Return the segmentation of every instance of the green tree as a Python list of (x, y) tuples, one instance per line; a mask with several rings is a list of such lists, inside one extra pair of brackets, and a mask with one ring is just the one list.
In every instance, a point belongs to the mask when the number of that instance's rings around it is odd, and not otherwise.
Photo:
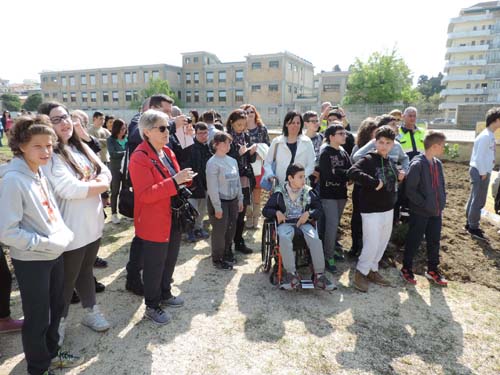
[(402, 58), (398, 54), (397, 50), (393, 49), (390, 53), (385, 54), (377, 52), (371, 54), (366, 62), (356, 58), (355, 62), (350, 68), (350, 74), (348, 80), (346, 94), (343, 103), (348, 104), (369, 103), (378, 104), (399, 102), (401, 101), (410, 102), (414, 99), (415, 93), (412, 87), (412, 78), (410, 69)]
[(154, 79), (150, 80), (148, 85), (145, 89), (141, 90), (138, 97), (134, 99), (130, 106), (131, 109), (136, 109), (141, 108), (143, 101), (147, 98), (153, 95), (158, 94), (163, 94), (167, 95), (172, 98), (177, 106), (181, 106), (181, 104), (175, 93), (171, 89), (168, 81), (160, 79)]
[(15, 112), (20, 111), (21, 107), (21, 103), (20, 99), (17, 95), (11, 94), (4, 94), (0, 97), (3, 105), (3, 108), (11, 112)]
[(417, 83), (417, 90), (427, 99), (436, 94), (440, 93), (440, 91), (444, 89), (444, 85), (442, 85), (443, 74), (441, 72), (435, 77), (430, 78), (426, 75), (419, 76)]
[(41, 103), (43, 102), (42, 96), (39, 92), (34, 94), (30, 95), (26, 100), (22, 107), (26, 110), (29, 111), (36, 111)]

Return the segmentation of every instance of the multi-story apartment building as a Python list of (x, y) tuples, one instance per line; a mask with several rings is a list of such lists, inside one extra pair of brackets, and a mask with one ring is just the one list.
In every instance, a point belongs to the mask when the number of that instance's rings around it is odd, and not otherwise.
[(96, 110), (129, 109), (133, 100), (137, 98), (139, 92), (146, 87), (151, 79), (159, 79), (168, 80), (173, 91), (180, 94), (181, 68), (165, 64), (149, 65), (109, 68), (52, 72), (41, 72), (41, 87), (44, 100), (55, 100), (61, 102), (71, 109)]
[(479, 3), (473, 6), (461, 10), (459, 16), (451, 19), (448, 30), (445, 70), (446, 75), (443, 79), (445, 88), (441, 93), (441, 97), (445, 99), (439, 108), (455, 112), (459, 104), (497, 104), (500, 100), (500, 1), (495, 1)]
[[(212, 53), (201, 51), (182, 54), (182, 67), (167, 65), (152, 65), (40, 73), (42, 92), (45, 100), (52, 99), (61, 101), (71, 109), (79, 108), (90, 111), (98, 109), (105, 110), (121, 110), (128, 109), (141, 90), (148, 86), (148, 80), (158, 78), (168, 80), (172, 89), (187, 109), (203, 110), (213, 108), (224, 115), (245, 103), (255, 104), (266, 123), (278, 124), (287, 112), (292, 109), (305, 110), (317, 107), (320, 101), (329, 100), (340, 102), (346, 81), (331, 82), (330, 72), (314, 76), (314, 66), (308, 61), (289, 52), (260, 55), (247, 55), (244, 61), (232, 62), (221, 62), (219, 58)], [(324, 99), (326, 94), (332, 92), (334, 99)], [(334, 78), (346, 72), (332, 72)], [(320, 96), (319, 87), (325, 87)]]

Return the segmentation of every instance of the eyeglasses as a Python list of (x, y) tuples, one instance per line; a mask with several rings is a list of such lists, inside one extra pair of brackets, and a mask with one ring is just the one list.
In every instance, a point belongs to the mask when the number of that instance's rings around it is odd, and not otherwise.
[(345, 136), (348, 134), (344, 131), (338, 131), (340, 132), (336, 132), (335, 135), (338, 135)]
[(317, 123), (320, 121), (316, 119), (317, 120), (312, 120), (306, 121), (312, 123)]
[(168, 132), (168, 127), (166, 126), (161, 125), (163, 126), (154, 127), (151, 129), (157, 129), (162, 133), (166, 132), (167, 130)]
[(252, 111), (248, 111), (247, 109), (246, 114), (253, 114), (256, 112)]
[(56, 117), (54, 117), (50, 118), (50, 122), (51, 121), (53, 125), (57, 125), (61, 123), (63, 121), (68, 121), (66, 120), (70, 119), (70, 115), (66, 114), (64, 114), (64, 115)]

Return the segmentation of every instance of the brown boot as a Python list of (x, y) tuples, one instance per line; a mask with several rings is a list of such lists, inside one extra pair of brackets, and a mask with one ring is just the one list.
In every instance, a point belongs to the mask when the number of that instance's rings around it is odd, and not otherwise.
[(364, 275), (358, 270), (356, 270), (354, 277), (354, 279), (353, 286), (357, 289), (362, 292), (367, 292), (369, 287), (369, 283), (367, 277)]
[(374, 271), (370, 271), (370, 272), (367, 276), (367, 278), (369, 281), (382, 286), (389, 286), (391, 285), (389, 281), (382, 277), (382, 275), (380, 275), (380, 273)]
[(260, 229), (259, 220), (261, 216), (261, 212), (260, 203), (253, 203), (253, 227), (256, 229)]
[(247, 206), (245, 217), (245, 227), (248, 229), (250, 229), (254, 227), (253, 212), (253, 208), (251, 204)]

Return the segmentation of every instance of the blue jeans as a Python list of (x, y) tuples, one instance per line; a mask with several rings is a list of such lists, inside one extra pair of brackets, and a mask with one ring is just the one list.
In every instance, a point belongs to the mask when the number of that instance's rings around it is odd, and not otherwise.
[(481, 210), (485, 205), (487, 197), (488, 188), (491, 175), (492, 174), (488, 173), (486, 179), (482, 180), (478, 170), (474, 167), (471, 167), (469, 170), (471, 181), (471, 191), (470, 196), (467, 203), (466, 214), (468, 224), (470, 229), (478, 229), (481, 215)]

